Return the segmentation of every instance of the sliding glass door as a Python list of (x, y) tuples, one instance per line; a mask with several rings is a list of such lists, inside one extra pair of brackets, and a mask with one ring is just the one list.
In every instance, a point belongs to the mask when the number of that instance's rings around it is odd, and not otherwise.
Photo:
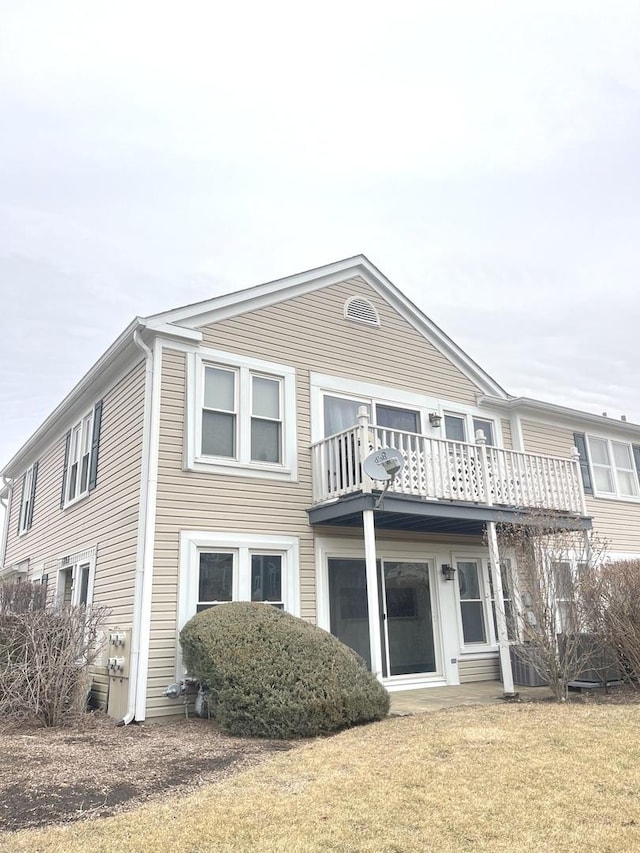
[[(385, 560), (378, 563), (378, 583), (382, 645), (383, 673), (385, 677), (391, 676), (437, 672), (437, 665), (433, 624), (430, 574), (431, 568), (429, 561), (411, 562)], [(330, 631), (361, 655), (370, 668), (369, 615), (368, 611), (365, 561), (361, 559), (330, 559), (328, 565), (329, 577)]]

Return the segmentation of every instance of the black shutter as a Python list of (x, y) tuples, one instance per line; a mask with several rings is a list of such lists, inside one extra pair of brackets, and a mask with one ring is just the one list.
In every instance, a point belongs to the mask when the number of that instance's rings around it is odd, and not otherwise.
[(580, 467), (582, 478), (583, 486), (585, 494), (593, 495), (593, 488), (588, 456), (585, 433), (573, 433), (573, 436), (575, 445), (579, 453), (580, 459)]
[(90, 492), (96, 487), (97, 479), (97, 472), (99, 445), (103, 400), (96, 402), (94, 409), (93, 424), (92, 442), (88, 489)]
[(639, 482), (640, 480), (640, 445), (632, 445), (632, 449)]
[(21, 531), (22, 508), (24, 503), (25, 498), (25, 494), (26, 472), (23, 476), (22, 481), (21, 498), (18, 504), (19, 513), (18, 511), (17, 534), (19, 535)]
[(32, 525), (33, 518), (36, 487), (38, 468), (38, 462), (36, 461), (33, 466), (32, 475), (30, 499), (28, 516), (26, 520), (26, 528), (29, 529)]
[(60, 508), (64, 508), (65, 502), (65, 494), (67, 478), (68, 464), (69, 452), (70, 448), (71, 430), (66, 434), (63, 472), (60, 504)]

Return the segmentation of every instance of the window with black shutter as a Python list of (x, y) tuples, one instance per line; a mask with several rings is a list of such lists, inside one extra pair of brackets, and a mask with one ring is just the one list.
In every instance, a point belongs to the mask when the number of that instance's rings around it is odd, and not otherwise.
[(585, 434), (577, 432), (573, 434), (574, 442), (579, 454), (579, 461), (582, 478), (583, 486), (585, 494), (593, 495), (593, 486), (589, 461)]

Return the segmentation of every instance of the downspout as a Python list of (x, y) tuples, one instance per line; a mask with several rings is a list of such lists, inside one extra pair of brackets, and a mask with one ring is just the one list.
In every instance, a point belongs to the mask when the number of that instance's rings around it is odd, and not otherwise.
[(4, 563), (8, 541), (9, 521), (9, 515), (10, 503), (13, 487), (13, 480), (6, 478), (3, 474), (2, 479), (4, 485), (8, 490), (8, 494), (5, 503), (3, 498), (0, 497), (0, 503), (4, 507), (5, 513), (4, 518), (2, 538), (0, 542), (0, 572), (4, 567)]
[(145, 555), (151, 443), (150, 439), (154, 367), (152, 350), (142, 340), (139, 330), (133, 332), (133, 342), (145, 355), (145, 381), (144, 404), (143, 436), (141, 465), (138, 533), (136, 555), (136, 566), (134, 582), (134, 604), (131, 646), (129, 687), (127, 712), (117, 725), (127, 725), (133, 721), (135, 717), (139, 667), (145, 563)]

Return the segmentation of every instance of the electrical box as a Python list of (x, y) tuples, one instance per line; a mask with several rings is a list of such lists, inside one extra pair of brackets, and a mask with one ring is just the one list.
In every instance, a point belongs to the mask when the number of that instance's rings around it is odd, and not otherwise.
[(127, 713), (129, 698), (129, 684), (131, 645), (131, 630), (115, 625), (107, 629), (107, 642), (105, 646), (104, 659), (107, 677), (109, 681), (108, 694), (108, 713), (115, 718), (121, 719)]

